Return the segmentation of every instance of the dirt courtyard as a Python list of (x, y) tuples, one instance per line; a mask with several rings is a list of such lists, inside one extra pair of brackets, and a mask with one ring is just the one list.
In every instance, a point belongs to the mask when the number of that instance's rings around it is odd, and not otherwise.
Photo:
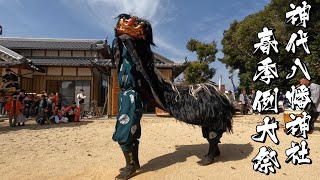
[[(295, 165), (285, 162), (286, 157), (285, 152), (291, 145), (291, 141), (300, 142), (304, 139), (284, 134), (282, 127), (277, 132), (277, 136), (280, 142), (279, 146), (274, 144), (268, 136), (265, 144), (255, 142), (251, 139), (251, 135), (256, 134), (256, 125), (262, 123), (264, 115), (235, 116), (234, 121), (234, 134), (224, 134), (219, 145), (221, 152), (221, 156), (216, 158), (214, 164), (207, 166), (201, 166), (197, 163), (207, 152), (208, 146), (206, 140), (202, 136), (200, 128), (180, 123), (172, 118), (163, 118), (147, 115), (142, 118), (142, 136), (140, 140), (140, 157), (141, 171), (131, 179), (162, 179), (188, 179), (192, 180), (199, 179), (301, 179), (318, 179), (320, 175), (320, 122), (315, 122), (316, 130), (307, 140), (310, 151), (311, 165)], [(40, 125), (36, 124), (32, 121), (28, 121), (24, 127), (10, 128), (7, 120), (0, 123), (0, 145), (1, 149), (0, 158), (0, 179), (108, 179), (112, 180), (119, 173), (119, 169), (125, 165), (124, 157), (118, 144), (111, 139), (114, 130), (115, 118), (110, 119), (85, 120), (79, 123)], [(253, 170), (253, 164), (251, 160), (259, 153), (259, 148), (264, 145), (268, 146), (277, 151), (281, 169), (276, 169), (276, 174), (265, 175)], [(275, 117), (283, 126), (283, 114), (270, 116)]]

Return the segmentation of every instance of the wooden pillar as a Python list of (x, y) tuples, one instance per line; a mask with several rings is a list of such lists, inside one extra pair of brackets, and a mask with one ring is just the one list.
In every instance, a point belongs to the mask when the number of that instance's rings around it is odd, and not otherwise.
[(117, 74), (116, 69), (112, 69), (111, 73), (112, 77), (112, 100), (111, 98), (112, 103), (111, 107), (112, 107), (111, 115), (114, 116), (118, 114), (118, 97), (120, 90), (120, 88), (118, 84), (117, 78)]
[[(96, 88), (94, 84), (94, 78), (95, 80), (94, 75), (93, 69), (94, 70), (93, 68), (90, 68), (91, 72), (91, 76), (92, 74), (91, 79), (90, 90), (91, 88), (90, 94), (91, 100), (90, 98), (90, 103), (94, 100), (96, 100), (94, 94), (95, 96), (95, 92), (93, 92), (97, 89)], [(77, 69), (77, 74), (78, 72), (78, 67)], [(77, 76), (79, 76), (78, 73)]]
[(23, 78), (21, 76), (21, 68), (19, 65), (18, 70), (18, 84), (20, 84), (20, 88), (23, 89), (22, 84)]
[(107, 92), (108, 90), (107, 95), (107, 116), (108, 118), (112, 116), (112, 93), (113, 85), (112, 81), (113, 77), (112, 76), (108, 76), (108, 83)]

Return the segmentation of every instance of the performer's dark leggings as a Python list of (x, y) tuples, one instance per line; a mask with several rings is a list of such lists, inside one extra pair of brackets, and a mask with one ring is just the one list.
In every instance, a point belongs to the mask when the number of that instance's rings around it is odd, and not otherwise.
[(125, 142), (121, 141), (123, 142), (118, 141), (119, 144), (123, 152), (128, 152), (132, 151), (132, 147), (135, 145), (139, 144), (139, 140), (138, 140), (141, 136), (141, 126), (140, 122), (142, 115), (142, 110), (136, 110), (135, 114), (132, 119), (133, 123), (131, 124), (129, 124), (129, 123), (125, 125), (127, 127), (122, 127), (122, 129), (119, 125), (115, 128), (117, 129), (116, 132), (118, 133), (122, 131), (130, 131), (128, 134), (127, 138), (125, 137), (123, 138), (127, 140)]
[[(122, 151), (127, 152), (133, 151), (132, 150), (133, 145), (135, 145), (139, 144), (139, 140), (138, 140), (141, 136), (141, 128), (140, 121), (139, 119), (139, 123), (135, 124), (131, 127), (131, 132), (126, 142), (124, 143), (119, 143), (120, 147), (121, 147)], [(135, 129), (136, 126), (136, 129), (134, 133), (133, 130)], [(132, 133), (133, 131), (133, 135)]]
[(220, 140), (222, 136), (224, 131), (220, 131), (211, 129), (206, 127), (202, 127), (202, 131), (203, 137), (207, 139), (210, 144), (216, 144), (220, 143)]

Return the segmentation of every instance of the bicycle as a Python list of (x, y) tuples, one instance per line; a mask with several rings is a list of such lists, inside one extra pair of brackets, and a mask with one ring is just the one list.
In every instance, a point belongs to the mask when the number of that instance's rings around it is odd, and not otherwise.
[(98, 117), (102, 116), (102, 114), (99, 108), (96, 100), (95, 100), (91, 101), (91, 102), (87, 111), (86, 110), (87, 114), (86, 115), (88, 119), (92, 119), (94, 117)]

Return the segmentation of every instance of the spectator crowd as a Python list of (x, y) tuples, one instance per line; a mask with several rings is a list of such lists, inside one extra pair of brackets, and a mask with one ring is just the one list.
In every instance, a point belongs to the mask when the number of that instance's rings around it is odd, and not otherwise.
[(2, 85), (0, 93), (0, 117), (9, 116), (9, 120), (10, 126), (15, 127), (16, 125), (20, 126), (24, 126), (27, 119), (31, 116), (36, 116), (36, 122), (40, 124), (44, 124), (47, 122), (56, 123), (79, 122), (83, 118), (84, 114), (84, 102), (86, 97), (82, 88), (79, 93), (78, 93), (75, 100), (70, 103), (67, 107), (61, 105), (67, 103), (62, 103), (62, 95), (58, 92), (53, 92), (49, 95), (44, 91), (39, 100), (31, 94), (27, 94), (25, 90), (21, 88), (18, 82), (18, 75), (14, 73), (11, 69), (7, 68), (6, 73), (2, 78)]

